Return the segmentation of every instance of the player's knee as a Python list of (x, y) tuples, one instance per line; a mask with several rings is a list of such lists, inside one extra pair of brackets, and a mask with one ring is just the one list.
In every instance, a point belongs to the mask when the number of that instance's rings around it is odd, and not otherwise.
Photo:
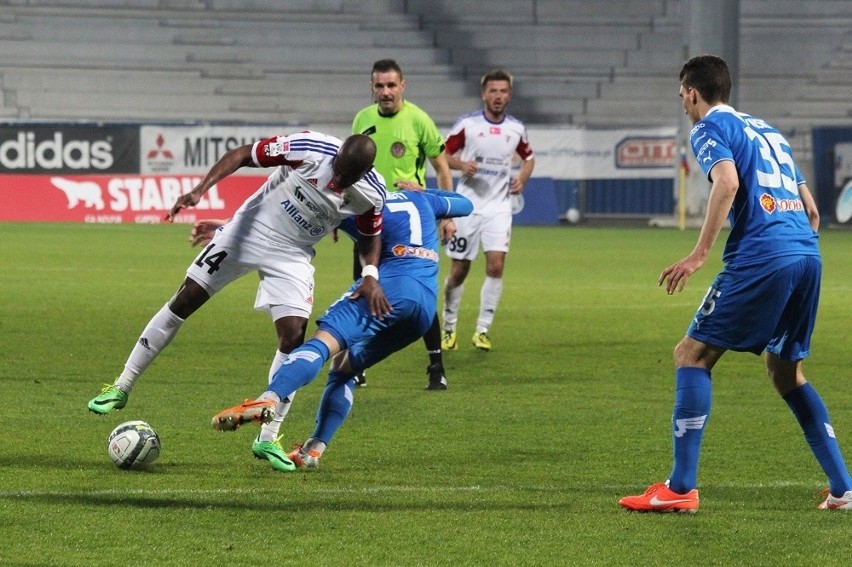
[(186, 278), (181, 286), (169, 302), (169, 308), (174, 314), (183, 319), (187, 318), (203, 305), (210, 297), (207, 291), (199, 284), (190, 278)]
[(684, 338), (674, 348), (673, 356), (675, 367), (679, 368), (686, 367), (693, 367), (697, 365), (698, 359), (697, 353), (688, 340)]
[(305, 333), (303, 328), (290, 327), (285, 329), (279, 333), (279, 350), (283, 353), (288, 354), (300, 346), (304, 343), (304, 337)]

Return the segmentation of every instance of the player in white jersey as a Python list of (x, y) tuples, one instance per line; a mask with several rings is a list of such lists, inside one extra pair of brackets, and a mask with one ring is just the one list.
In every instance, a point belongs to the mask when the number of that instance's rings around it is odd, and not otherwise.
[[(133, 349), (120, 376), (87, 404), (90, 411), (101, 415), (124, 407), (134, 383), (175, 336), (183, 322), (214, 294), (248, 272), (257, 272), (261, 278), (254, 308), (268, 311), (274, 322), (278, 338), (278, 348), (268, 376), (273, 376), (290, 351), (302, 344), (313, 303), (313, 246), (348, 216), (358, 215), (359, 244), (365, 263), (364, 276), (358, 294), (367, 298), (375, 314), (388, 314), (390, 306), (377, 281), (377, 268), (381, 247), (380, 238), (385, 192), (384, 180), (372, 167), (376, 152), (375, 143), (366, 135), (352, 135), (344, 141), (316, 132), (302, 132), (295, 134), (275, 137), (229, 150), (191, 192), (181, 196), (166, 216), (171, 221), (182, 208), (194, 206), (212, 186), (242, 167), (277, 167), (263, 185), (243, 203), (229, 222), (219, 229), (213, 239), (189, 266), (186, 277), (176, 293), (149, 322)], [(282, 470), (295, 469), (273, 436), (290, 405), (284, 399), (277, 409), (276, 422), (254, 442), (253, 452)]]
[[(480, 293), (480, 310), (473, 339), (474, 346), (487, 351), (492, 348), (488, 334), (502, 291), (502, 278), (511, 235), (512, 213), (512, 195), (521, 195), (534, 167), (534, 156), (523, 123), (505, 112), (512, 95), (512, 76), (500, 68), (483, 75), (481, 82), (483, 110), (460, 117), (446, 139), (445, 150), (450, 168), (463, 172), (455, 190), (473, 202), (475, 210), (471, 216), (455, 219), (457, 231), (447, 247), (447, 254), (452, 260), (450, 274), (445, 281), (443, 350), (456, 350), (458, 314), (466, 278), (472, 261), (476, 259), (481, 246), (486, 258), (486, 277)], [(512, 177), (512, 165), (516, 154), (522, 162), (517, 176)]]

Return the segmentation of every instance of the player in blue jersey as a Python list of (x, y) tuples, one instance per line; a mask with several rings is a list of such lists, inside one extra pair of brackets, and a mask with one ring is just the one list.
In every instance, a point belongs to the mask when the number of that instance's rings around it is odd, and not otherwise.
[(724, 267), (711, 286), (683, 338), (674, 350), (676, 393), (672, 420), (674, 466), (666, 482), (652, 485), (641, 495), (623, 497), (618, 503), (628, 510), (662, 512), (694, 512), (698, 510), (697, 469), (701, 442), (711, 405), (711, 370), (727, 350), (760, 354), (765, 350), (766, 367), (772, 383), (797, 418), (812, 451), (828, 478), (829, 492), (818, 508), (852, 510), (852, 480), (839, 448), (824, 402), (803, 375), (802, 362), (808, 355), (819, 300), (821, 264), (817, 233), (819, 218), (814, 199), (792, 157), (790, 146), (779, 131), (764, 121), (737, 111), (727, 104), (732, 84), (726, 61), (710, 54), (689, 59), (680, 73), (680, 95), (685, 112), (694, 125), (689, 137), (697, 160), (712, 184), (705, 220), (696, 245), (689, 255), (661, 271), (658, 283), (670, 294), (682, 290), (690, 276), (703, 266), (727, 217), (732, 227), (723, 253)]
[[(317, 466), (319, 458), (351, 409), (356, 374), (421, 338), (433, 322), (436, 312), (439, 266), (437, 219), (469, 215), (474, 210), (471, 201), (455, 193), (436, 190), (390, 192), (383, 210), (382, 245), (377, 273), (366, 273), (377, 278), (391, 307), (390, 313), (382, 316), (357, 294), (358, 281), (320, 317), (314, 337), (293, 351), (275, 374), (267, 390), (258, 398), (222, 411), (213, 418), (213, 426), (220, 430), (232, 430), (249, 421), (265, 422), (271, 418), (272, 410), (281, 399), (291, 398), (298, 389), (314, 380), (327, 360), (332, 359), (327, 385), (319, 407), (317, 427), (307, 443), (288, 457), (298, 466)], [(357, 237), (356, 226), (347, 220), (340, 227)]]

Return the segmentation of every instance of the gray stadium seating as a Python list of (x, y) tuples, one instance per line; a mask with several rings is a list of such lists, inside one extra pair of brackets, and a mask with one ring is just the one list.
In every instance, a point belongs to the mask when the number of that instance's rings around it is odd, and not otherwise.
[[(355, 110), (369, 103), (368, 73), (374, 59), (391, 56), (402, 64), (408, 84), (407, 97), (426, 109), (441, 126), (448, 127), (459, 114), (479, 108), (477, 77), (494, 66), (506, 66), (517, 78), (512, 111), (529, 123), (600, 127), (673, 125), (679, 116), (676, 75), (684, 56), (681, 0), (546, 0), (422, 0), (414, 3), (401, 0), (292, 0), (282, 4), (259, 0), (133, 0), (122, 3), (104, 0), (0, 0), (0, 119), (89, 119), (109, 121), (147, 120), (348, 123)], [(852, 39), (852, 0), (741, 0), (739, 106), (791, 130), (804, 131), (816, 124), (852, 124)]]

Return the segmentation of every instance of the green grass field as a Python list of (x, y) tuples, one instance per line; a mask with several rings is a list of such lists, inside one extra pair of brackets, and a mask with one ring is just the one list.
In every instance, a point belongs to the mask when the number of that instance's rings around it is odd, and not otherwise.
[[(702, 507), (697, 515), (641, 515), (620, 510), (616, 499), (667, 477), (671, 464), (672, 351), (719, 267), (720, 241), (713, 262), (695, 275), (683, 293), (668, 297), (655, 283), (660, 270), (690, 251), (698, 233), (662, 229), (516, 228), (490, 354), (471, 347), (483, 269), (480, 258), (468, 282), (460, 325), (461, 349), (445, 355), (450, 390), (425, 392), (427, 358), (419, 342), (372, 369), (349, 418), (316, 471), (281, 474), (250, 455), (254, 426), (229, 434), (214, 432), (208, 421), (220, 409), (262, 392), (276, 341), (268, 316), (252, 311), (257, 279), (250, 275), (223, 291), (185, 324), (180, 334), (137, 384), (126, 410), (100, 418), (86, 411), (86, 402), (117, 375), (148, 318), (173, 294), (195, 252), (186, 244), (187, 226), (121, 226), (0, 224), (0, 521), (0, 564), (19, 565), (607, 565), (846, 565), (852, 515), (815, 510), (825, 481), (790, 412), (770, 387), (760, 358), (730, 352), (714, 371), (714, 406), (705, 437), (700, 472)], [(826, 401), (848, 461), (852, 452), (852, 395), (849, 367), (852, 232), (825, 231), (821, 237), (825, 262), (821, 311), (806, 372)], [(164, 451), (151, 472), (124, 472), (114, 467), (106, 453), (106, 437), (116, 424), (133, 419), (146, 419), (160, 434)], [(351, 245), (322, 242), (317, 254), (317, 315), (349, 285)], [(283, 429), (285, 447), (309, 435), (325, 376), (300, 391)]]

